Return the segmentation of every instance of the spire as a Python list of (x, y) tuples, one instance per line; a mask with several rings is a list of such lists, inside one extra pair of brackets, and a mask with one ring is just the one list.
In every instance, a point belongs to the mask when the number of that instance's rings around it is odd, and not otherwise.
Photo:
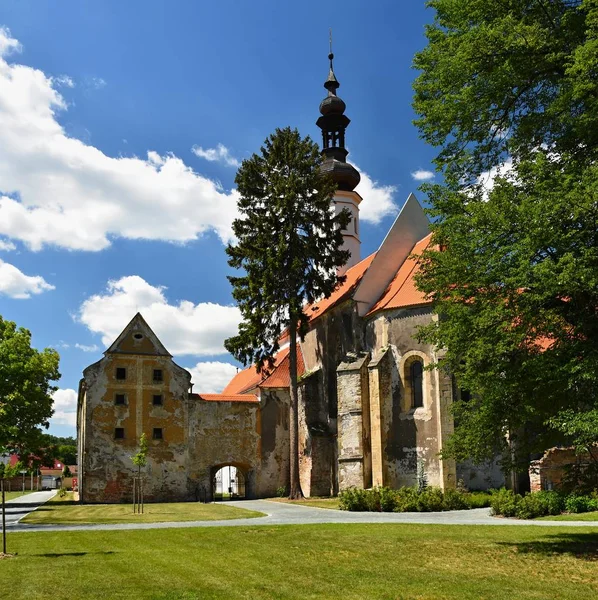
[(322, 132), (324, 162), (322, 166), (323, 171), (329, 172), (337, 184), (339, 190), (353, 191), (360, 181), (360, 175), (354, 167), (346, 162), (348, 152), (345, 148), (345, 131), (350, 122), (349, 118), (345, 115), (346, 105), (344, 101), (336, 95), (340, 85), (335, 75), (333, 65), (334, 55), (332, 51), (332, 35), (330, 30), (329, 73), (324, 85), (328, 92), (327, 97), (322, 100), (319, 108), (321, 115), (316, 123)]

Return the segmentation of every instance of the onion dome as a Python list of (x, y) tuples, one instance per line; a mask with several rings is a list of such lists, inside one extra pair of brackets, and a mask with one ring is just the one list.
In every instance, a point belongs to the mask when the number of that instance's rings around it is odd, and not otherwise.
[(360, 181), (360, 174), (353, 166), (346, 162), (348, 152), (345, 147), (345, 131), (351, 120), (344, 114), (347, 105), (336, 93), (340, 85), (334, 73), (333, 64), (334, 55), (331, 51), (328, 56), (330, 63), (329, 75), (323, 86), (328, 90), (328, 95), (320, 104), (319, 110), (321, 114), (316, 123), (322, 132), (324, 161), (322, 165), (322, 171), (330, 174), (340, 190), (353, 191)]

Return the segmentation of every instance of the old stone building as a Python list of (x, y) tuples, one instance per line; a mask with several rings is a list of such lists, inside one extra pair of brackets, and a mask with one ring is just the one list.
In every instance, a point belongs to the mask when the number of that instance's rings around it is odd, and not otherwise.
[[(339, 189), (332, 200), (335, 210), (349, 209), (353, 218), (344, 234), (346, 248), (351, 251), (344, 284), (328, 298), (306, 308), (311, 322), (308, 334), (298, 346), (300, 421), (300, 477), (304, 495), (330, 495), (349, 487), (414, 485), (422, 482), (444, 488), (454, 486), (459, 479), (476, 490), (505, 484), (498, 469), (481, 469), (439, 458), (439, 453), (453, 426), (450, 408), (454, 391), (450, 377), (425, 367), (441, 358), (436, 348), (416, 340), (417, 327), (437, 318), (426, 298), (416, 289), (417, 255), (430, 244), (429, 222), (416, 198), (411, 194), (376, 253), (360, 258), (358, 172), (346, 161), (345, 130), (349, 123), (345, 104), (337, 95), (338, 84), (330, 58), (330, 70), (325, 85), (329, 95), (322, 101), (317, 125), (322, 129), (324, 168), (335, 180)], [(86, 369), (80, 387), (78, 413), (80, 488), (82, 501), (120, 501), (130, 498), (133, 474), (131, 460), (142, 432), (150, 439), (146, 492), (149, 500), (190, 499), (212, 494), (214, 474), (223, 465), (234, 465), (245, 480), (247, 497), (269, 496), (289, 483), (289, 386), (288, 341), (282, 339), (273, 372), (259, 375), (253, 366), (238, 373), (221, 394), (190, 393), (190, 374), (178, 366), (140, 315), (136, 315), (100, 361)]]

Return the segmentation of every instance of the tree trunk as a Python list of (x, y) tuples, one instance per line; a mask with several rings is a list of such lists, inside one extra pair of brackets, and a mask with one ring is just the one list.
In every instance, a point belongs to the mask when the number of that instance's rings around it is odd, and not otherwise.
[(6, 537), (6, 532), (5, 509), (5, 479), (3, 478), (0, 480), (1, 484), (1, 489), (2, 511), (2, 536), (3, 550), (3, 554), (7, 554)]
[(304, 497), (301, 489), (299, 473), (299, 434), (298, 411), (297, 358), (296, 350), (297, 346), (297, 323), (293, 321), (290, 326), (290, 342), (289, 359), (290, 381), (290, 488), (289, 499), (300, 499)]

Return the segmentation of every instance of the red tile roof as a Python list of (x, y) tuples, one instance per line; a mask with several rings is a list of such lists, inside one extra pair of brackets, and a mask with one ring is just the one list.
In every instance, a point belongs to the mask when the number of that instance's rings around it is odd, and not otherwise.
[(424, 251), (430, 244), (432, 234), (430, 234), (416, 243), (410, 255), (399, 268), (395, 276), (381, 297), (370, 310), (368, 316), (379, 310), (431, 304), (431, 301), (422, 292), (417, 289), (414, 277), (419, 268), (419, 262), (417, 255)]
[(321, 300), (307, 307), (306, 311), (311, 322), (321, 316), (330, 309), (338, 304), (346, 298), (357, 286), (370, 265), (376, 254), (375, 252), (347, 270), (345, 274), (346, 278), (345, 282), (334, 291), (330, 297)]
[(250, 394), (223, 394), (193, 394), (197, 399), (209, 402), (244, 402), (253, 403), (260, 402), (256, 395)]
[[(288, 388), (290, 385), (290, 365), (289, 348), (286, 349), (286, 354), (275, 369), (260, 385), (260, 387), (269, 388)], [(302, 351), (299, 345), (297, 345), (297, 376), (300, 377), (305, 373), (305, 369)]]
[[(251, 366), (236, 374), (223, 391), (223, 394), (243, 394), (258, 387), (289, 387), (289, 369), (288, 362), (289, 346), (278, 352), (275, 356), (275, 361), (274, 368), (269, 372), (258, 373), (255, 366)], [(305, 371), (302, 354), (298, 346), (297, 359), (298, 375), (302, 375)], [(283, 384), (286, 379), (287, 383)]]

